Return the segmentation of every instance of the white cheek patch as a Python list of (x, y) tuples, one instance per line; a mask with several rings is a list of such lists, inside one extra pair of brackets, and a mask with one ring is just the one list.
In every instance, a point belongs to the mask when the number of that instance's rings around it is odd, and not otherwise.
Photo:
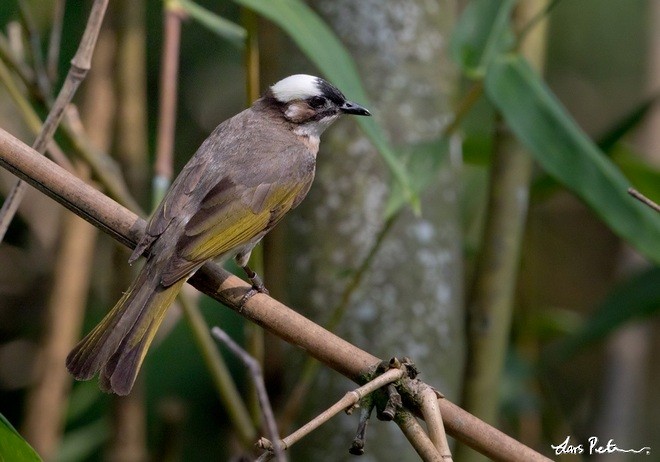
[(275, 98), (282, 103), (286, 103), (298, 99), (303, 100), (315, 96), (320, 96), (321, 93), (318, 87), (318, 77), (304, 74), (296, 74), (279, 81), (271, 87), (272, 92)]

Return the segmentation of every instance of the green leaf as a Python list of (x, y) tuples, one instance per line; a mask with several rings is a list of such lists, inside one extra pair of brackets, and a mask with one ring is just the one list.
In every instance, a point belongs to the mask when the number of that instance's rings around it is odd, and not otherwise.
[[(639, 104), (614, 123), (597, 142), (599, 148), (608, 155), (612, 156), (613, 160), (631, 182), (637, 187), (651, 192), (649, 197), (655, 197), (654, 192), (660, 188), (660, 184), (646, 181), (649, 176), (643, 171), (651, 168), (642, 164), (638, 170), (634, 165), (627, 168), (627, 159), (635, 157), (631, 155), (620, 160), (611, 151), (618, 152), (622, 150), (620, 143), (627, 134), (639, 126), (651, 109), (657, 102), (660, 96), (656, 95)], [(559, 184), (546, 174), (537, 176), (531, 187), (533, 200), (543, 200), (560, 189)], [(640, 185), (637, 179), (640, 176), (644, 178), (644, 186)]]
[[(304, 53), (320, 70), (327, 78), (351, 99), (368, 107), (368, 99), (355, 65), (350, 55), (334, 33), (322, 19), (302, 0), (233, 0), (238, 4), (250, 9), (272, 21), (287, 33)], [(418, 198), (412, 191), (410, 178), (384, 133), (373, 117), (356, 117), (357, 121), (363, 131), (371, 140), (404, 192), (407, 201), (415, 208), (419, 208)]]
[(495, 60), (491, 65), (485, 80), (486, 94), (502, 114), (509, 127), (528, 148), (535, 159), (545, 171), (584, 201), (618, 235), (655, 262), (660, 262), (660, 215), (639, 203), (627, 194), (629, 183), (621, 172), (582, 131), (524, 59), (516, 55), (508, 55)]
[(509, 49), (514, 45), (515, 41), (510, 22), (512, 8), (515, 4), (515, 0), (476, 0), (468, 3), (460, 18), (452, 35), (450, 47), (450, 52), (455, 62), (460, 65), (466, 75), (474, 79), (480, 79), (486, 74), (487, 68), (493, 59)]
[[(449, 141), (445, 138), (440, 138), (432, 141), (417, 144), (409, 147), (404, 153), (403, 159), (406, 159), (406, 165), (408, 173), (415, 178), (415, 182), (412, 184), (414, 193), (418, 195), (432, 183), (436, 180), (439, 173), (449, 152)], [(392, 192), (387, 203), (385, 215), (390, 217), (405, 204), (406, 198), (399, 184), (395, 183), (392, 188)]]
[(558, 361), (563, 361), (588, 346), (603, 339), (614, 330), (635, 319), (644, 319), (660, 312), (660, 267), (654, 267), (634, 277), (615, 288), (593, 314), (574, 335), (570, 336), (555, 349), (548, 358), (553, 362)]
[(0, 413), (0, 462), (26, 462), (41, 461), (41, 459), (31, 446), (25, 441), (4, 416)]
[(463, 161), (467, 164), (478, 166), (486, 166), (490, 164), (493, 140), (492, 133), (466, 133), (463, 142), (462, 152), (463, 156)]
[(498, 128), (499, 123), (496, 110), (482, 92), (482, 95), (477, 98), (470, 109), (461, 117), (460, 128), (463, 138), (462, 155), (464, 163), (479, 166), (489, 166), (493, 147), (493, 134)]
[(232, 43), (239, 48), (244, 48), (247, 35), (246, 30), (242, 27), (204, 8), (189, 0), (172, 0), (167, 4), (174, 8), (180, 7), (192, 18), (216, 34)]

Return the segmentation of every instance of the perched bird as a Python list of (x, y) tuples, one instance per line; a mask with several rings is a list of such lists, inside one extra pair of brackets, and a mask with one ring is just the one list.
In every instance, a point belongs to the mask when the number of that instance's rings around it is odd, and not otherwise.
[(252, 249), (279, 221), (305, 197), (313, 181), (320, 134), (343, 114), (370, 115), (368, 110), (350, 101), (335, 87), (319, 77), (301, 74), (288, 77), (276, 83), (249, 108), (220, 124), (202, 144), (180, 173), (147, 225), (146, 231), (129, 259), (131, 264), (144, 254), (146, 262), (135, 280), (108, 314), (68, 355), (65, 366), (77, 380), (88, 380), (100, 371), (100, 388), (123, 396), (130, 392), (148, 348), (169, 307), (187, 279), (207, 261), (213, 259), (223, 261), (232, 257), (245, 270), (256, 291), (266, 291), (259, 278), (247, 265)]

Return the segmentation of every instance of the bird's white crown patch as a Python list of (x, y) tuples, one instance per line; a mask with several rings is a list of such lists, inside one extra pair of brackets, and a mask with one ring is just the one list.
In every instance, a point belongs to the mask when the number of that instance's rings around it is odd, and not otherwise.
[(305, 74), (297, 74), (285, 78), (274, 84), (271, 88), (273, 94), (276, 99), (282, 103), (286, 103), (298, 99), (306, 99), (315, 96), (321, 95), (321, 91), (318, 86), (319, 78), (317, 77)]

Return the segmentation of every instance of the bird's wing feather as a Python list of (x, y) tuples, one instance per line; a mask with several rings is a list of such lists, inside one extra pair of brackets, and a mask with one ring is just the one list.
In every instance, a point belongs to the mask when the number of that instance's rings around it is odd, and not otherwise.
[(223, 190), (213, 189), (202, 202), (201, 206), (185, 226), (185, 230), (177, 242), (176, 254), (170, 261), (162, 276), (162, 283), (167, 285), (187, 275), (198, 267), (205, 261), (227, 253), (248, 243), (259, 235), (264, 234), (278, 222), (290, 209), (304, 184), (295, 186), (266, 184), (262, 183), (254, 187), (234, 186)]
[[(201, 200), (195, 212), (186, 223), (181, 234), (177, 237), (176, 248), (162, 276), (162, 282), (166, 285), (170, 284), (194, 271), (207, 260), (228, 254), (247, 244), (256, 242), (280, 220), (309, 188), (314, 176), (312, 157), (311, 167), (288, 169), (278, 168), (271, 159), (265, 161), (261, 168), (247, 170), (243, 173), (233, 173), (231, 179), (226, 177), (217, 182)], [(301, 157), (300, 146), (289, 146), (285, 151), (273, 155)], [(299, 158), (297, 164), (306, 164)]]
[(147, 225), (146, 231), (129, 259), (131, 263), (139, 258), (144, 252), (149, 250), (154, 242), (163, 234), (173, 221), (180, 219), (185, 211), (191, 209), (204, 193), (205, 189), (213, 187), (213, 182), (224, 165), (222, 158), (218, 158), (214, 153), (223, 152), (230, 153), (239, 149), (240, 147), (235, 138), (227, 134), (237, 130), (237, 125), (243, 124), (249, 112), (246, 110), (218, 125), (211, 135), (204, 141), (174, 181), (163, 199), (152, 215)]

